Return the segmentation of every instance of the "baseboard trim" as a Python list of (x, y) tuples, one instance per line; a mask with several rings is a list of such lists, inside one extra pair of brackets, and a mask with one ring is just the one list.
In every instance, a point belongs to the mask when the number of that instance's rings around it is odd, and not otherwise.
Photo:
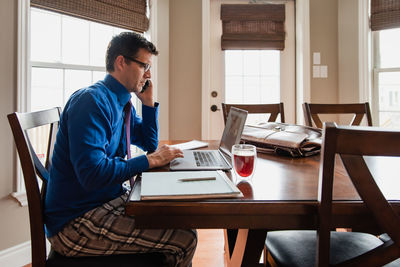
[(29, 264), (31, 261), (31, 241), (27, 241), (25, 242), (17, 245), (0, 251), (0, 266), (15, 267), (20, 267)]

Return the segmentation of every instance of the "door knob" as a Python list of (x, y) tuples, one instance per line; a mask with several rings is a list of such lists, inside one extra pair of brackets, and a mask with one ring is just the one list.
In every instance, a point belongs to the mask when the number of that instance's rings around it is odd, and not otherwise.
[(221, 110), (219, 109), (218, 109), (217, 105), (212, 105), (210, 108), (212, 112), (216, 112), (217, 110)]

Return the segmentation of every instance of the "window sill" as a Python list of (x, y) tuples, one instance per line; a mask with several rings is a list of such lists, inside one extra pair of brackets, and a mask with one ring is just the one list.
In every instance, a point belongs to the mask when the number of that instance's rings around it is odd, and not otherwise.
[(27, 206), (28, 204), (26, 192), (14, 192), (9, 195), (19, 203), (21, 207)]

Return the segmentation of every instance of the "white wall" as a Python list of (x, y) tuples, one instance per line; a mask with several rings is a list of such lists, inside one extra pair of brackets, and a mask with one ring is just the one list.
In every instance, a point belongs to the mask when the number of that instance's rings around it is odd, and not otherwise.
[(202, 40), (202, 19), (201, 14), (202, 2), (199, 0), (174, 0), (170, 2), (170, 22), (170, 33), (169, 37), (170, 53), (169, 57), (170, 61), (169, 68), (170, 73), (169, 106), (169, 123), (169, 135), (170, 139), (180, 140), (189, 139), (201, 139), (201, 68), (202, 52), (201, 48)]
[[(339, 0), (338, 3), (338, 79), (338, 103), (355, 103), (359, 102), (359, 74), (358, 65), (359, 61), (358, 30), (358, 0)], [(338, 121), (340, 124), (349, 124), (352, 118), (352, 115), (340, 115)]]
[(338, 57), (339, 85), (338, 98), (340, 103), (358, 102), (359, 98), (358, 90), (359, 88), (358, 54), (358, 0), (338, 0)]
[(0, 212), (1, 216), (0, 223), (0, 251), (24, 242), (30, 239), (29, 232), (29, 226), (28, 211), (27, 207), (21, 208), (17, 202), (10, 198), (9, 194), (13, 191), (15, 178), (15, 154), (14, 143), (6, 115), (16, 110), (17, 68), (16, 69), (17, 53), (17, 1), (13, 0), (0, 0), (0, 7), (0, 84), (0, 146), (3, 150), (0, 154)]
[(158, 64), (157, 68), (158, 76), (158, 86), (157, 91), (158, 99), (156, 100), (160, 102), (159, 118), (160, 136), (159, 135), (160, 140), (168, 140), (169, 138), (169, 69), (169, 48), (170, 50), (169, 41), (169, 0), (157, 0), (157, 48), (159, 52), (158, 59)]

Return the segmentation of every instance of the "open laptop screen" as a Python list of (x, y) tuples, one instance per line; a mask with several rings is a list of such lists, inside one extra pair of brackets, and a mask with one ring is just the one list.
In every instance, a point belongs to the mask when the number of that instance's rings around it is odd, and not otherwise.
[(244, 127), (248, 112), (244, 110), (233, 107), (231, 107), (228, 116), (220, 144), (220, 148), (225, 154), (231, 155), (231, 150), (233, 145), (240, 142), (242, 132)]

